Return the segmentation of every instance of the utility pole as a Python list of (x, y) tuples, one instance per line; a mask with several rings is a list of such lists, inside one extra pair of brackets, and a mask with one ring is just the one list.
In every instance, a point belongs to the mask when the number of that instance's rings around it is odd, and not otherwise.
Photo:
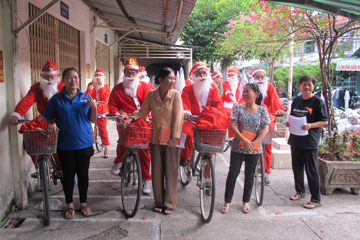
[[(287, 96), (288, 100), (287, 115), (288, 117), (290, 114), (292, 99), (292, 91), (293, 73), (293, 61), (294, 43), (294, 35), (292, 34), (290, 35), (289, 54), (289, 69), (288, 88), (288, 92)], [(290, 129), (286, 128), (285, 137), (287, 141), (289, 137), (289, 130)]]

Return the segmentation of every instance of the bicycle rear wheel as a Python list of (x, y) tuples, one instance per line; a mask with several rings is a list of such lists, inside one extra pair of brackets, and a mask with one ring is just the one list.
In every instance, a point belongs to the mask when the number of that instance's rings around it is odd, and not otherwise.
[(44, 158), (43, 156), (39, 161), (40, 179), (41, 187), (43, 198), (44, 221), (44, 222), (46, 226), (49, 226), (50, 224), (50, 212), (49, 193), (49, 187), (48, 182), (49, 184), (48, 173), (48, 167), (45, 156)]
[(215, 173), (213, 163), (209, 156), (204, 156), (201, 160), (201, 165), (199, 182), (199, 186), (201, 215), (204, 223), (209, 223), (211, 220), (213, 215), (215, 200)]
[(265, 175), (264, 160), (263, 156), (264, 152), (260, 154), (260, 156), (259, 160), (255, 169), (254, 179), (255, 189), (254, 187), (255, 192), (255, 196), (256, 202), (258, 206), (261, 206), (263, 202), (264, 193), (265, 185)]
[(137, 155), (130, 154), (126, 154), (124, 158), (121, 171), (122, 171), (121, 180), (121, 193), (122, 203), (124, 211), (126, 217), (131, 218), (135, 216), (138, 210), (140, 202), (142, 181), (141, 170), (139, 160)]

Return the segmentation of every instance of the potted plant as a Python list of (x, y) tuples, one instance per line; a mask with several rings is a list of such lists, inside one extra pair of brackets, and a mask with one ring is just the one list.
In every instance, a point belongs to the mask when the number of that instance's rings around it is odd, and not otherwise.
[(358, 195), (360, 188), (360, 137), (348, 131), (340, 134), (335, 130), (331, 135), (327, 137), (319, 147), (319, 169), (321, 192), (326, 195), (331, 194), (335, 188), (350, 188), (352, 193)]

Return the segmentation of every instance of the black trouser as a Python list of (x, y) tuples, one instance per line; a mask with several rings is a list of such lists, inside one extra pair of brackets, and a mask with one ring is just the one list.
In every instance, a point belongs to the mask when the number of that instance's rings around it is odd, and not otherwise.
[(250, 201), (252, 189), (253, 187), (254, 177), (256, 166), (259, 160), (260, 154), (244, 154), (231, 151), (230, 163), (229, 170), (226, 182), (225, 199), (225, 203), (231, 203), (235, 186), (236, 180), (240, 172), (242, 163), (245, 161), (245, 177), (243, 197), (243, 202), (247, 203)]
[(57, 152), (62, 166), (63, 178), (62, 183), (65, 196), (66, 204), (69, 204), (73, 202), (73, 197), (74, 181), (75, 173), (77, 174), (78, 180), (78, 187), (79, 191), (80, 203), (85, 203), (87, 199), (87, 193), (89, 182), (89, 176), (88, 174), (90, 161), (90, 157), (94, 154), (94, 150), (92, 146), (87, 148), (76, 150), (62, 150), (58, 149)]
[(297, 193), (301, 194), (305, 193), (304, 174), (304, 166), (306, 171), (309, 187), (311, 195), (311, 202), (321, 203), (320, 190), (320, 182), (318, 168), (318, 149), (307, 149), (291, 146), (292, 166), (293, 171), (294, 175), (295, 187)]

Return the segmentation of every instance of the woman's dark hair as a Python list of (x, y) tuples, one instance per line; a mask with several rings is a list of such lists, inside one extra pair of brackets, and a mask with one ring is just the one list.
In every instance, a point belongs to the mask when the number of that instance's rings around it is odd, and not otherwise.
[(79, 75), (78, 71), (73, 67), (68, 67), (70, 68), (66, 68), (62, 73), (62, 79), (66, 78), (64, 77), (69, 73), (67, 72), (74, 71)]
[(315, 86), (315, 77), (311, 75), (304, 75), (300, 77), (299, 80), (299, 85), (303, 85), (301, 84), (306, 81), (310, 81), (310, 79)]
[(258, 93), (257, 98), (256, 96), (255, 103), (258, 105), (260, 105), (262, 101), (263, 97), (262, 94), (259, 89), (258, 85), (254, 83), (246, 83), (245, 86), (249, 87), (256, 93)]
[(160, 83), (159, 78), (163, 79), (167, 76), (172, 72), (173, 73), (175, 73), (174, 70), (168, 67), (163, 67), (165, 68), (162, 68), (159, 72), (158, 76), (155, 79), (155, 84), (159, 85)]

